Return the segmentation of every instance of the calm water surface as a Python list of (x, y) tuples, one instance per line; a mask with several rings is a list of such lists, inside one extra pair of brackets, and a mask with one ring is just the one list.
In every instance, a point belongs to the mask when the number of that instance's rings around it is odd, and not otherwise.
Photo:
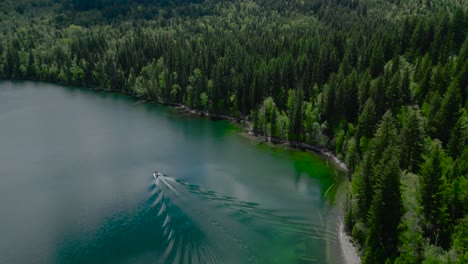
[[(0, 263), (342, 263), (338, 240), (337, 222), (338, 210), (332, 205), (338, 184), (333, 181), (337, 173), (320, 158), (310, 154), (270, 146), (247, 139), (229, 122), (193, 118), (177, 113), (177, 109), (150, 104), (139, 104), (125, 96), (41, 83), (3, 81), (0, 85)], [(155, 169), (166, 175), (155, 180), (151, 175)]]

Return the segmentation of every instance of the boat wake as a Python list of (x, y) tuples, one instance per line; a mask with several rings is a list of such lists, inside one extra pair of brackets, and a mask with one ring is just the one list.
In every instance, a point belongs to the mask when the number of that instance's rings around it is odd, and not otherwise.
[[(151, 197), (151, 208), (157, 208), (157, 216), (165, 242), (165, 250), (162, 257), (163, 263), (284, 263), (286, 257), (289, 262), (299, 262), (303, 263), (315, 262), (317, 259), (310, 255), (311, 247), (324, 246), (324, 242), (337, 243), (337, 233), (327, 230), (323, 224), (312, 224), (309, 220), (297, 217), (284, 216), (280, 211), (262, 208), (260, 204), (249, 202), (241, 201), (233, 197), (221, 195), (213, 191), (207, 190), (199, 186), (165, 176), (161, 176), (155, 179)], [(283, 256), (274, 254), (293, 250)]]
[(317, 211), (319, 221), (313, 223), (311, 219), (291, 216), (291, 212), (264, 208), (261, 204), (241, 200), (212, 191), (193, 184), (162, 175), (148, 181), (148, 195), (140, 205), (129, 211), (125, 210), (114, 214), (104, 219), (94, 232), (83, 232), (72, 235), (61, 243), (62, 247), (57, 252), (55, 263), (104, 263), (137, 263), (172, 263), (176, 264), (205, 263), (315, 263), (326, 258), (325, 254), (327, 245), (337, 247), (338, 234), (327, 229), (321, 217), (321, 213)]

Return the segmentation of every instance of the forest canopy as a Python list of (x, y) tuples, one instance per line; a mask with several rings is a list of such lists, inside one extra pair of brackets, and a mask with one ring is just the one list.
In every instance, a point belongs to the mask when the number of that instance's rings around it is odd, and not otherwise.
[(144, 99), (185, 105), (191, 108), (251, 121), (254, 133), (276, 142), (299, 142), (331, 150), (347, 164), (351, 181), (346, 206), (345, 227), (361, 247), (363, 263), (468, 263), (468, 257), (468, 67), (468, 2), (461, 0), (294, 0), (287, 1), (267, 0), (196, 1), (180, 0), (37, 0), (7, 0), (0, 3), (0, 79), (38, 80), (71, 85), (105, 88)]

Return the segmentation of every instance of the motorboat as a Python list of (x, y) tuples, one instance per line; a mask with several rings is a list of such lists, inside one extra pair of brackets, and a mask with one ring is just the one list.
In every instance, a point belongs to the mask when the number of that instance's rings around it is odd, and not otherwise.
[(163, 174), (159, 172), (155, 171), (153, 174), (153, 178), (155, 178), (155, 179), (161, 176), (163, 176)]

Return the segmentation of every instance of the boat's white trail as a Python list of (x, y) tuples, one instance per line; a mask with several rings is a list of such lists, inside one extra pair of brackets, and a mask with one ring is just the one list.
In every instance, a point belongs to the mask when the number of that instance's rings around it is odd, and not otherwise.
[(319, 223), (315, 224), (305, 219), (294, 217), (281, 216), (281, 212), (262, 208), (259, 204), (237, 200), (233, 197), (220, 195), (213, 191), (207, 190), (194, 185), (162, 175), (153, 180), (155, 185), (151, 206), (158, 208), (158, 217), (166, 243), (166, 249), (163, 255), (163, 263), (259, 263), (270, 262), (271, 255), (262, 257), (260, 252), (270, 252), (279, 246), (274, 244), (281, 237), (283, 241), (289, 241), (287, 246), (296, 250), (298, 256), (297, 260), (313, 259), (306, 247), (316, 243), (330, 242), (336, 244), (337, 234), (326, 230), (325, 226)]
[(166, 186), (172, 190), (175, 194), (179, 195), (179, 193), (173, 188), (171, 184), (167, 182), (164, 178), (166, 177), (163, 176), (161, 176), (157, 178), (156, 181), (156, 183), (157, 185), (159, 180), (164, 182)]

